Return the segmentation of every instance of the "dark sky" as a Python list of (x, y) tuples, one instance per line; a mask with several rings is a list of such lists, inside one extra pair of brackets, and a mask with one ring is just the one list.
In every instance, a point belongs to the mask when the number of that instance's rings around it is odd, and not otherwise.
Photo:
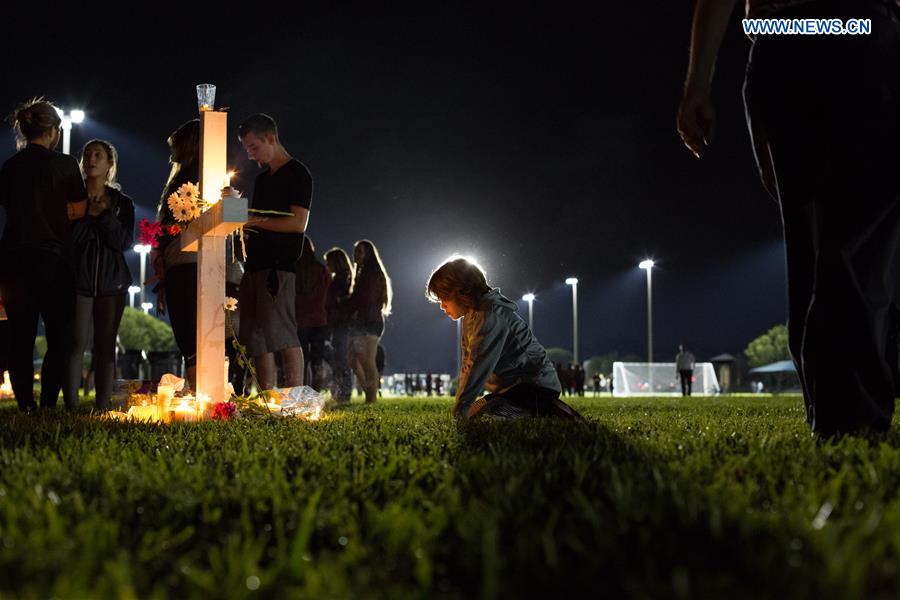
[[(219, 85), (217, 104), (231, 106), (231, 126), (255, 111), (275, 116), (286, 148), (310, 168), (316, 182), (309, 232), (320, 252), (336, 244), (350, 250), (355, 239), (370, 238), (379, 246), (395, 288), (394, 308), (384, 339), (390, 369), (455, 369), (455, 326), (422, 296), (429, 271), (454, 251), (479, 257), (493, 283), (512, 299), (535, 291), (535, 330), (543, 345), (571, 347), (571, 294), (563, 279), (579, 276), (580, 356), (611, 352), (646, 354), (646, 279), (636, 264), (647, 255), (659, 261), (654, 273), (654, 343), (657, 360), (670, 360), (679, 341), (686, 340), (701, 358), (741, 351), (752, 338), (784, 319), (784, 273), (777, 205), (767, 197), (758, 181), (744, 124), (740, 90), (749, 42), (740, 35), (737, 13), (720, 57), (715, 93), (720, 121), (714, 151), (700, 164), (684, 149), (673, 127), (687, 56), (692, 3), (671, 2), (648, 4), (625, 2), (621, 8), (593, 2), (577, 9), (558, 2), (526, 9), (521, 2), (474, 7), (453, 3), (421, 3), (417, 7), (320, 8), (304, 2), (301, 9), (279, 8), (276, 14), (221, 11), (223, 16), (205, 26), (197, 9), (46, 9), (34, 4), (28, 18), (43, 26), (22, 30), (7, 22), (3, 53), (8, 63), (0, 96), (4, 111), (30, 96), (42, 95), (66, 108), (84, 108), (89, 120), (73, 129), (73, 150), (92, 137), (106, 137), (120, 149), (120, 183), (139, 205), (139, 217), (151, 215), (167, 174), (166, 135), (196, 112), (194, 85), (205, 81)], [(242, 154), (235, 138), (228, 155), (241, 173), (235, 187), (249, 191), (256, 168)], [(0, 152), (3, 160), (13, 153), (11, 132)]]

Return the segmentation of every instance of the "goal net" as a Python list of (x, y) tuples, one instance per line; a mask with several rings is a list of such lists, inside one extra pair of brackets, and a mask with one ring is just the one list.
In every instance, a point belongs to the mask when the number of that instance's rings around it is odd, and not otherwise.
[[(675, 368), (675, 363), (649, 363), (613, 362), (613, 391), (615, 396), (654, 396), (681, 395), (681, 388), (680, 379)], [(716, 375), (712, 363), (696, 363), (693, 373), (692, 394), (703, 395), (712, 395), (720, 392)]]

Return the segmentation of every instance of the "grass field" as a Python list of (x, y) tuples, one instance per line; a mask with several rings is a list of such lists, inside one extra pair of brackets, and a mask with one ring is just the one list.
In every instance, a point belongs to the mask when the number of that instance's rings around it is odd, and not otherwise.
[(0, 406), (0, 598), (307, 597), (562, 597), (567, 594), (596, 597), (838, 597), (897, 598), (900, 590), (900, 431), (879, 439), (850, 438), (822, 444), (809, 436), (798, 397), (765, 398), (583, 399), (572, 402), (589, 420), (589, 425), (548, 421), (479, 423), (460, 429), (449, 418), (450, 399), (386, 399), (374, 406), (355, 404), (314, 423), (285, 420), (240, 420), (165, 427), (91, 420), (85, 416), (20, 417), (11, 404)]

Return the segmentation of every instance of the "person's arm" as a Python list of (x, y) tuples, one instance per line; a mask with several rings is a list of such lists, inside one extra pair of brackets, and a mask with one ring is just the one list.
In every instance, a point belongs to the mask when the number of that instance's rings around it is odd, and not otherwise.
[(489, 309), (478, 331), (470, 342), (469, 351), (466, 356), (459, 375), (459, 383), (453, 410), (454, 417), (467, 418), (472, 404), (483, 390), (486, 382), (495, 369), (500, 358), (505, 341), (509, 332), (508, 327)]
[(87, 211), (87, 200), (85, 199), (78, 202), (71, 202), (67, 203), (68, 220), (72, 221), (80, 219), (84, 217)]
[(81, 219), (87, 213), (87, 192), (83, 178), (77, 162), (71, 157), (65, 157), (70, 164), (65, 168), (69, 171), (65, 177), (65, 183), (68, 219), (71, 221)]
[(688, 70), (677, 118), (677, 129), (686, 146), (692, 151), (697, 158), (702, 158), (707, 148), (713, 141), (715, 130), (715, 112), (711, 99), (711, 85), (719, 49), (737, 0), (697, 0), (694, 12)]
[(246, 226), (256, 229), (261, 229), (274, 232), (295, 233), (304, 233), (309, 219), (309, 210), (299, 205), (290, 205), (292, 216), (283, 216), (263, 217), (251, 219), (246, 222)]

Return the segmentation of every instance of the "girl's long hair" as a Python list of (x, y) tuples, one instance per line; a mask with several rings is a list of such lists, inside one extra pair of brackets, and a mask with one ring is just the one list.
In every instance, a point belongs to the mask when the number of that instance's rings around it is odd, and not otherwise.
[(373, 242), (365, 238), (354, 243), (354, 257), (356, 254), (356, 250), (361, 247), (365, 249), (365, 257), (362, 263), (356, 265), (355, 281), (354, 288), (364, 282), (376, 285), (380, 296), (379, 300), (382, 314), (386, 316), (391, 313), (392, 297), (392, 285), (379, 253)]
[(354, 284), (354, 273), (351, 262), (346, 252), (342, 249), (338, 247), (334, 247), (325, 253), (324, 258), (326, 264), (329, 270), (334, 274), (333, 277), (338, 284), (343, 283), (347, 286), (344, 288), (348, 294)]
[(157, 211), (157, 220), (165, 224), (175, 222), (174, 216), (168, 208), (167, 199), (178, 187), (187, 182), (195, 182), (199, 181), (200, 141), (200, 119), (193, 119), (179, 126), (169, 137), (167, 141), (170, 148), (170, 173), (162, 194)]
[(311, 292), (321, 278), (321, 274), (325, 271), (325, 265), (315, 257), (315, 248), (313, 242), (308, 236), (304, 235), (303, 246), (302, 252), (296, 266), (296, 292), (299, 294), (305, 294)]
[(121, 187), (117, 182), (118, 166), (118, 153), (114, 145), (106, 140), (98, 139), (92, 139), (85, 144), (82, 149), (79, 161), (79, 166), (84, 177), (84, 160), (85, 154), (90, 146), (95, 145), (102, 147), (107, 156), (110, 165), (110, 169), (107, 173), (105, 185), (120, 191)]

